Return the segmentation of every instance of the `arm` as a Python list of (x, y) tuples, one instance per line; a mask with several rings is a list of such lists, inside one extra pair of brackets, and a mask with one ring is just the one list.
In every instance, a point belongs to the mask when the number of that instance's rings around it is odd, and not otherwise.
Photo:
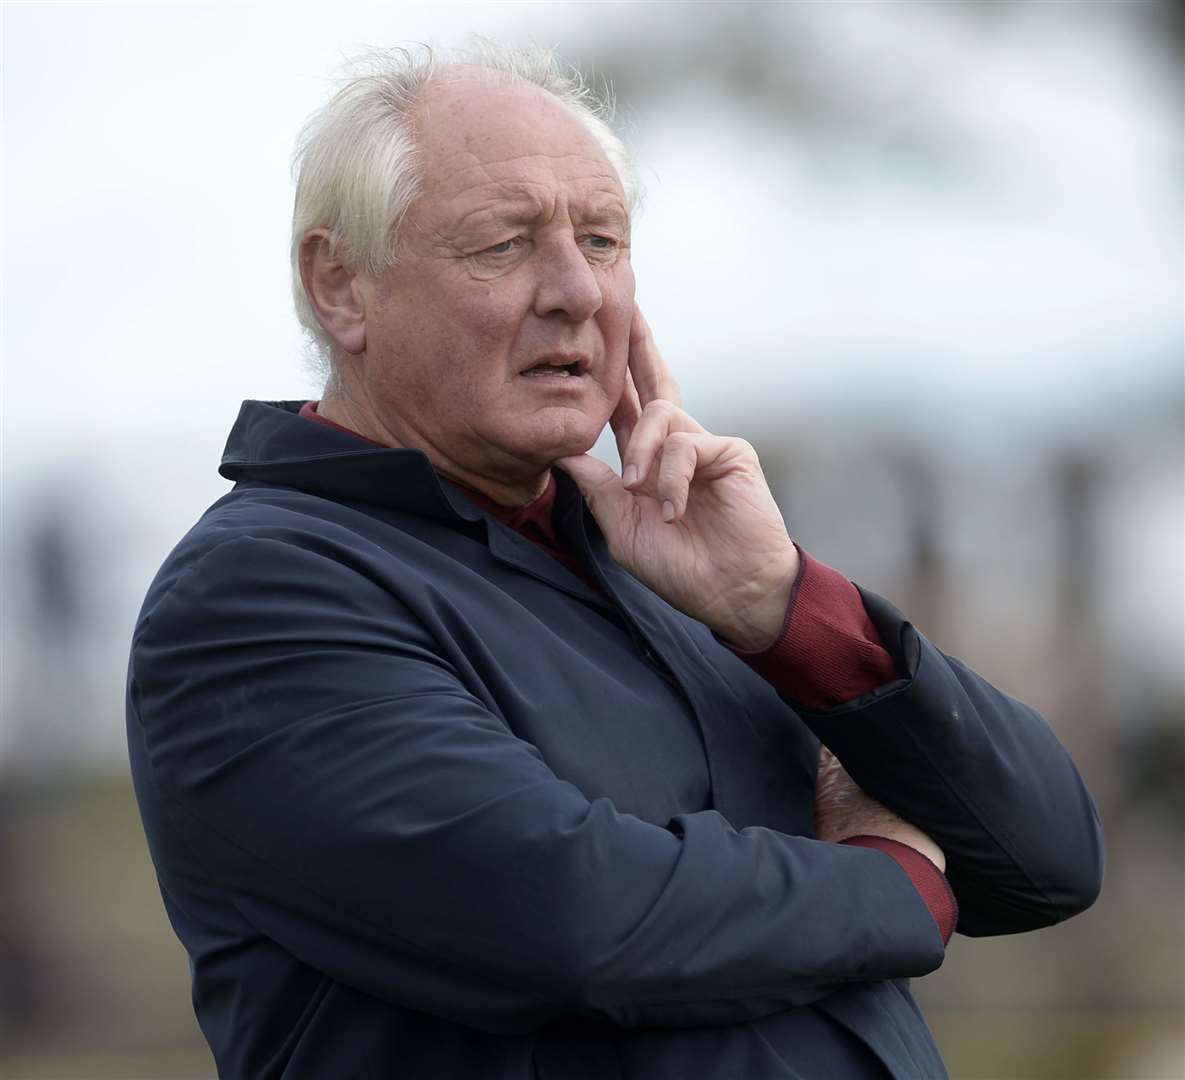
[[(886, 650), (857, 589), (841, 575), (803, 552), (799, 581), (779, 639), (764, 652), (742, 654), (862, 775), (865, 792), (826, 747), (821, 758), (817, 798), (818, 837), (840, 841), (861, 832), (901, 840), (944, 868), (944, 854), (935, 843), (951, 847), (950, 879), (963, 908), (959, 929), (973, 935), (1028, 929), (1058, 921), (1090, 905), (1100, 888), (1103, 843), (1094, 807), (1071, 762), (1037, 714), (998, 692), (968, 669), (934, 651), (935, 666), (958, 665), (964, 678), (956, 698), (914, 693), (910, 707), (902, 703), (896, 724), (874, 729), (861, 728), (859, 716), (902, 682), (897, 675), (908, 671), (908, 659), (902, 654), (900, 669)], [(990, 701), (986, 722), (992, 729), (1014, 724), (1012, 741), (989, 744), (980, 731), (974, 758), (944, 718), (981, 714)], [(906, 770), (899, 749), (874, 742), (878, 732), (900, 744), (906, 729), (927, 723), (926, 711), (945, 708), (926, 741), (932, 763), (917, 757)], [(906, 626), (882, 600), (869, 598), (891, 640), (899, 641)], [(940, 768), (952, 781), (936, 789), (910, 782), (908, 777)], [(946, 926), (942, 892), (924, 880), (915, 882), (936, 903), (935, 917)], [(981, 705), (963, 697), (963, 688), (983, 697)], [(928, 806), (919, 795), (924, 789), (933, 792)]]
[[(756, 652), (733, 649), (753, 670), (767, 678), (786, 700), (821, 711), (871, 693), (896, 679), (896, 668), (864, 609), (858, 590), (845, 578), (799, 548), (800, 564), (780, 634), (769, 648)], [(946, 942), (954, 931), (958, 906), (945, 876), (945, 855), (930, 836), (871, 797), (858, 786), (826, 745), (820, 747), (815, 800), (815, 836), (822, 840), (876, 848), (897, 861), (924, 898)]]
[[(984, 934), (1029, 929), (1063, 919), (1091, 904), (1101, 886), (1101, 835), (1093, 803), (1066, 752), (1039, 714), (995, 689), (956, 660), (943, 656), (881, 599), (863, 593), (864, 606), (901, 677), (834, 709), (796, 708), (863, 790), (937, 843), (947, 857), (947, 872), (963, 913), (958, 927), (965, 933)], [(677, 390), (639, 313), (630, 344), (631, 382), (612, 420), (623, 464), (623, 476), (587, 455), (560, 461), (580, 486), (616, 560), (676, 608), (701, 621), (738, 651), (766, 651), (782, 632), (801, 563), (751, 447), (741, 440), (711, 435), (677, 406)]]
[(946, 873), (960, 904), (959, 931), (974, 936), (1029, 930), (1061, 921), (1089, 907), (1100, 891), (1103, 867), (1102, 831), (1094, 804), (1068, 754), (1039, 713), (996, 689), (958, 660), (943, 655), (882, 598), (863, 592), (864, 604), (903, 677), (839, 707), (815, 711), (798, 708), (800, 715), (835, 754), (862, 790), (931, 836), (946, 854)]
[(876, 852), (753, 828), (737, 831), (715, 812), (680, 815), (663, 828), (623, 814), (556, 777), (539, 755), (467, 691), (428, 635), (398, 600), (338, 559), (326, 541), (242, 537), (222, 543), (189, 569), (149, 611), (137, 631), (133, 660), (133, 704), (151, 768), (149, 780), (207, 873), (260, 932), (318, 971), (381, 998), (485, 1030), (522, 1031), (565, 1017), (582, 1016), (622, 1025), (696, 1026), (742, 1021), (814, 1000), (849, 982), (923, 974), (941, 963), (942, 943), (926, 907), (899, 868)]

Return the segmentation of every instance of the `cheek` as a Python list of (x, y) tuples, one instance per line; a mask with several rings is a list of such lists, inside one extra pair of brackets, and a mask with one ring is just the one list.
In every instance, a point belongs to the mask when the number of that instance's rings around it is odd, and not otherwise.
[(456, 297), (444, 313), (434, 318), (431, 333), (425, 336), (423, 358), (431, 357), (433, 362), (418, 364), (419, 376), (425, 383), (424, 392), (456, 406), (489, 396), (492, 384), (501, 383), (505, 377), (506, 362), (520, 319), (500, 289), (483, 286), (460, 297)]
[(485, 283), (454, 309), (454, 318), (470, 338), (481, 342), (484, 349), (508, 344), (521, 325), (530, 300), (527, 290), (516, 280), (505, 278), (491, 283)]

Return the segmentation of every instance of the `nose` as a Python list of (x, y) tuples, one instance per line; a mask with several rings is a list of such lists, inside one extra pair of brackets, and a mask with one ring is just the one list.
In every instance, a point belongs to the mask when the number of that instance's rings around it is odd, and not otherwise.
[(595, 273), (575, 239), (569, 236), (555, 241), (548, 245), (545, 258), (539, 261), (535, 301), (535, 313), (542, 318), (557, 313), (576, 323), (591, 319), (601, 307), (603, 299), (600, 284)]

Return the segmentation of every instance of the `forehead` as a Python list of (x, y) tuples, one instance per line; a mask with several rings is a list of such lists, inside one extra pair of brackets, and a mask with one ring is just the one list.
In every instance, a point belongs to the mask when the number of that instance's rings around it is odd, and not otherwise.
[(440, 209), (446, 204), (551, 201), (558, 193), (597, 212), (615, 212), (628, 217), (621, 181), (593, 134), (570, 112), (543, 89), (526, 83), (493, 82), (479, 77), (460, 75), (428, 86), (417, 112), (416, 125), (423, 180), (423, 209)]

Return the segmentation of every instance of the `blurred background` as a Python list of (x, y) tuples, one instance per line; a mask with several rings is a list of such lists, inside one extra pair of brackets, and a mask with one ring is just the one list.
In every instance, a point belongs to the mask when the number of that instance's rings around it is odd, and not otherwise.
[(211, 1077), (214, 1071), (190, 1009), (186, 958), (165, 920), (126, 773), (122, 696), (127, 644), (143, 592), (164, 555), (225, 484), (214, 471), (240, 399), (318, 397), (291, 311), (287, 264), (291, 147), (301, 120), (330, 93), (343, 60), (365, 46), (463, 44), (469, 33), (548, 45), (616, 88), (619, 127), (634, 151), (647, 195), (634, 232), (639, 297), (693, 413), (712, 430), (746, 435), (758, 448), (794, 534), (816, 555), (897, 602), (930, 637), (1048, 715), (1096, 793), (1108, 835), (1109, 869), (1102, 900), (1080, 919), (1034, 935), (953, 943), (944, 967), (917, 990), (956, 1080), (1156, 1080), (1185, 1076), (1185, 743), (1183, 535), (1183, 5), (1164, 2), (943, 2), (355, 5), (7, 4), (3, 6), (3, 508), (0, 763), (0, 1077)]

